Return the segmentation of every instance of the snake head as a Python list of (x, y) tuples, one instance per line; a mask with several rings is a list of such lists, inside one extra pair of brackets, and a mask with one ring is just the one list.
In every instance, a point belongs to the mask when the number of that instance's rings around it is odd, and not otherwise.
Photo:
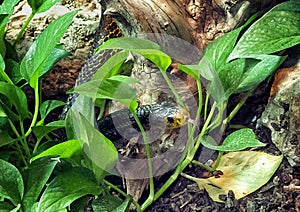
[(179, 106), (177, 106), (176, 111), (174, 113), (167, 116), (165, 118), (166, 127), (170, 129), (172, 129), (179, 128), (185, 124), (190, 117), (190, 116), (189, 112), (185, 109)]
[(188, 111), (182, 107), (175, 103), (167, 101), (165, 101), (161, 103), (152, 108), (152, 117), (154, 122), (151, 123), (157, 123), (157, 125), (163, 124), (166, 128), (171, 129), (179, 128), (185, 124), (190, 117), (190, 115)]

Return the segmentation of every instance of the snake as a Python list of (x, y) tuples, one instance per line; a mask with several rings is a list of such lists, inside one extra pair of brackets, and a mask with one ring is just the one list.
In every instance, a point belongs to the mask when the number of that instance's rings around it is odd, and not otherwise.
[[(97, 51), (95, 50), (108, 40), (114, 38), (124, 37), (124, 35), (121, 29), (112, 17), (106, 15), (102, 18), (92, 50), (89, 53), (76, 81), (75, 87), (91, 80), (93, 76), (97, 71), (106, 61), (120, 50), (108, 49)], [(138, 106), (135, 113), (145, 129), (149, 129), (150, 123), (160, 126), (160, 125), (168, 129), (174, 129), (179, 128), (185, 124), (189, 117), (188, 111), (174, 102), (164, 101), (160, 103), (142, 105)], [(118, 132), (127, 129), (131, 129), (138, 130), (136, 121), (128, 109), (121, 109), (104, 116), (96, 122), (98, 130), (111, 140), (118, 140), (123, 136)], [(66, 105), (61, 115), (61, 119), (65, 119), (68, 112), (78, 96), (75, 92), (69, 95)]]

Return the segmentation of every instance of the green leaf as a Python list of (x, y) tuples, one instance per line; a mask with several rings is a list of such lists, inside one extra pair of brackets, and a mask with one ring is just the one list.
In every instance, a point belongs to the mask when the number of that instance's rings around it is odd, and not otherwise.
[(299, 3), (289, 1), (283, 3), (276, 6), (257, 21), (252, 25), (249, 28), (243, 35), (235, 47), (233, 51), (230, 55), (229, 60), (246, 57), (252, 57), (252, 55), (265, 54), (269, 54), (277, 52), (291, 47), (296, 45), (300, 43), (300, 10)]
[(221, 67), (217, 70), (218, 77), (219, 77), (222, 84), (223, 89), (225, 93), (225, 97), (227, 100), (231, 94), (235, 93), (235, 92), (239, 85), (243, 76), (244, 70), (245, 70), (246, 60), (244, 59), (238, 59), (240, 60), (235, 60), (229, 63), (226, 63)]
[(85, 195), (89, 194), (98, 195), (102, 189), (98, 185), (97, 181), (96, 181), (95, 177), (91, 171), (85, 168), (81, 167), (75, 167), (65, 170), (54, 178), (51, 182), (47, 187), (42, 196), (39, 202), (38, 208), (37, 212), (49, 212), (61, 210), (68, 206), (74, 201)]
[[(8, 83), (2, 82), (0, 82), (0, 93), (4, 95), (15, 108), (19, 115), (21, 120), (23, 120), (29, 116), (28, 108), (27, 105), (27, 101), (26, 96), (22, 90), (16, 86)], [(8, 111), (7, 114), (9, 114)]]
[(239, 93), (251, 90), (258, 86), (258, 85), (275, 71), (282, 63), (285, 59), (287, 57), (283, 57), (272, 55), (252, 55), (255, 60), (247, 59), (247, 67), (244, 69), (246, 70), (238, 87), (235, 91), (235, 93)]
[(92, 204), (93, 211), (110, 212), (124, 212), (128, 211), (130, 205), (132, 201), (132, 198), (127, 198), (123, 201), (119, 198), (114, 196), (108, 195), (104, 195), (106, 196), (102, 196), (93, 201)]
[(114, 76), (104, 80), (92, 80), (90, 81), (75, 87), (74, 90), (75, 92), (85, 96), (93, 98), (106, 99), (116, 100), (120, 102), (129, 108), (132, 104), (136, 105), (137, 104), (135, 90), (128, 85), (132, 83), (137, 83), (138, 81), (126, 76)]
[(8, 14), (8, 16), (11, 16), (14, 10), (14, 6), (21, 0), (4, 0), (1, 5), (0, 8), (0, 14)]
[(119, 74), (119, 71), (122, 66), (122, 65), (127, 58), (129, 53), (128, 51), (122, 51), (116, 53), (105, 62), (94, 75), (92, 79), (95, 80), (101, 80), (106, 79), (117, 74)]
[(43, 119), (53, 110), (61, 106), (64, 106), (65, 104), (64, 102), (56, 100), (48, 100), (44, 102), (43, 102), (40, 107), (39, 109), (41, 117), (41, 119)]
[(236, 151), (241, 150), (252, 147), (261, 147), (267, 145), (263, 143), (262, 143), (258, 140), (257, 140), (255, 135), (253, 131), (252, 130), (248, 128), (244, 128), (236, 131), (227, 136), (223, 142), (221, 146), (218, 146), (211, 136), (206, 136), (202, 141), (202, 145), (203, 145), (208, 148), (220, 151)]
[(247, 151), (240, 151), (238, 152), (231, 152), (227, 154), (222, 156), (220, 163), (217, 169), (224, 173), (217, 178), (215, 176), (208, 178), (203, 179), (185, 175), (189, 179), (195, 181), (198, 185), (200, 189), (205, 189), (213, 200), (217, 202), (223, 202), (219, 198), (220, 195), (227, 195), (230, 190), (233, 191), (236, 200), (238, 200), (251, 193), (257, 190), (261, 187), (268, 182), (279, 166), (282, 161), (283, 156), (274, 156), (263, 152)]
[(40, 159), (35, 161), (31, 164), (30, 164), (29, 168), (24, 171), (22, 175), (24, 179), (25, 190), (25, 194), (22, 203), (23, 207), (22, 207), (25, 212), (28, 212), (35, 211), (33, 207), (35, 207), (34, 204), (38, 202), (38, 198), (40, 195), (42, 190), (46, 184), (50, 177), (54, 169), (59, 161), (58, 159), (50, 158), (42, 158)]
[(0, 211), (3, 212), (12, 212), (10, 211), (14, 210), (15, 206), (9, 202), (0, 202)]
[(5, 161), (0, 159), (0, 168), (1, 172), (0, 177), (0, 196), (9, 200), (16, 206), (21, 203), (22, 197), (23, 199), (24, 190), (24, 186), (22, 177), (19, 171), (16, 167), (9, 163)]
[(36, 126), (32, 128), (32, 129), (38, 140), (40, 140), (49, 133), (53, 131), (64, 127), (65, 125), (65, 121), (63, 120), (57, 120), (59, 121), (55, 121), (51, 122), (44, 126)]
[[(73, 18), (78, 11), (74, 11), (64, 15), (60, 17), (54, 21), (40, 34), (36, 40), (32, 45), (21, 62), (21, 73), (26, 80), (30, 83), (31, 87), (35, 88), (37, 83), (38, 77), (47, 72), (50, 64), (57, 60), (57, 57), (62, 55), (62, 49), (55, 49), (57, 43), (61, 38), (71, 23)], [(50, 55), (54, 53), (54, 56)]]
[(112, 142), (96, 129), (93, 126), (80, 112), (71, 110), (71, 114), (69, 111), (70, 122), (69, 123), (75, 136), (81, 143), (82, 149), (85, 154), (91, 161), (93, 163), (91, 169), (93, 169), (96, 174), (97, 172), (97, 179), (100, 179), (106, 175), (106, 172), (112, 171), (116, 162), (118, 158), (118, 153), (116, 148)]
[(0, 131), (0, 147), (10, 144), (18, 140), (19, 139), (15, 139), (10, 136), (6, 130), (4, 131)]
[(179, 64), (178, 68), (190, 76), (199, 81), (200, 79), (201, 66), (199, 65), (185, 65)]
[(44, 12), (51, 8), (52, 6), (61, 1), (62, 0), (28, 0), (28, 3), (32, 9), (32, 12), (35, 13), (39, 13)]
[(11, 59), (6, 59), (6, 63), (7, 67), (6, 70), (7, 70), (7, 74), (15, 85), (19, 83), (23, 78), (20, 72), (20, 64), (17, 62)]
[(99, 47), (97, 51), (107, 49), (121, 49), (134, 52), (143, 56), (151, 61), (158, 66), (161, 70), (165, 71), (170, 65), (172, 61), (170, 57), (168, 55), (161, 51), (159, 45), (149, 40), (139, 38), (129, 37), (123, 37), (121, 38), (117, 38), (111, 39), (109, 40)]
[(48, 156), (58, 156), (61, 158), (70, 158), (76, 155), (80, 155), (82, 151), (80, 150), (82, 149), (79, 141), (77, 140), (69, 140), (64, 142), (63, 142), (51, 147), (40, 154), (32, 158), (31, 161), (34, 161), (40, 158)]

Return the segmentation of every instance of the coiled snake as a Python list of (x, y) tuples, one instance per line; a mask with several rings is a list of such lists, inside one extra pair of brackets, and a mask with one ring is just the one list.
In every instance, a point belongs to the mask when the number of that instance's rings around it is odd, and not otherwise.
[[(169, 87), (162, 80), (159, 70), (151, 68), (151, 64), (148, 68), (143, 64), (144, 60), (138, 58), (133, 67), (131, 76), (142, 82), (142, 83), (135, 88), (141, 104), (135, 111), (145, 130), (150, 130), (148, 134), (151, 142), (151, 156), (156, 159), (152, 164), (158, 168), (153, 168), (153, 173), (160, 175), (173, 168), (180, 157), (185, 144), (177, 147), (179, 150), (167, 154), (167, 156), (160, 157), (160, 153), (164, 152), (174, 145), (173, 139), (178, 138), (178, 131), (174, 134), (172, 130), (177, 130), (184, 125), (189, 117), (189, 113), (185, 109), (166, 98), (170, 94)], [(116, 108), (113, 112), (97, 121), (98, 129), (114, 143), (121, 154), (130, 157), (142, 159), (146, 158), (143, 148), (138, 141), (141, 137), (135, 121), (132, 115), (127, 109)], [(118, 51), (114, 50), (105, 50), (94, 52), (97, 47), (109, 39), (123, 36), (121, 29), (110, 16), (104, 17), (100, 26), (99, 34), (93, 48), (88, 57), (76, 82), (76, 86), (81, 84), (90, 80), (96, 71), (113, 55)], [(116, 165), (121, 175), (127, 179), (127, 192), (132, 195), (138, 200), (147, 183), (148, 173), (147, 162), (143, 161), (141, 164), (130, 163), (124, 164), (120, 163)], [(66, 117), (67, 112), (74, 102), (78, 95), (76, 94), (71, 94), (62, 114), (62, 118)], [(138, 183), (138, 186), (130, 184), (131, 179), (140, 179), (132, 181), (134, 184)], [(141, 72), (140, 66), (144, 68)]]

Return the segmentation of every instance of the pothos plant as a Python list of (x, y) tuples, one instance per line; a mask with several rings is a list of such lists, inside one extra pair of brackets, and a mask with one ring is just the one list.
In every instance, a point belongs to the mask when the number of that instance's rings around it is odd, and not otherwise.
[[(146, 134), (134, 112), (138, 102), (132, 99), (135, 94), (129, 85), (137, 81), (118, 74), (129, 53), (133, 52), (141, 55), (153, 62), (161, 71), (162, 75), (176, 97), (179, 104), (185, 105), (165, 72), (173, 60), (161, 50), (158, 45), (148, 40), (128, 37), (109, 40), (98, 49), (122, 49), (104, 64), (90, 81), (75, 88), (74, 91), (80, 94), (77, 102), (85, 103), (85, 108), (80, 108), (81, 103), (76, 103), (65, 121), (61, 120), (45, 124), (45, 117), (54, 109), (64, 104), (58, 101), (42, 101), (40, 94), (40, 84), (42, 78), (56, 62), (67, 54), (57, 43), (65, 32), (77, 11), (67, 13), (51, 23), (39, 36), (22, 59), (17, 61), (13, 46), (7, 43), (4, 38), (6, 25), (12, 12), (12, 8), (18, 1), (4, 0), (0, 8), (0, 44), (1, 48), (0, 65), (0, 118), (1, 123), (0, 134), (1, 159), (0, 164), (1, 171), (0, 178), (0, 211), (78, 211), (87, 206), (88, 194), (96, 197), (91, 206), (94, 211), (126, 211), (132, 202), (139, 211), (143, 211), (154, 201), (160, 197), (173, 182), (181, 175), (197, 182), (200, 188), (205, 188), (215, 201), (220, 201), (219, 194), (227, 194), (229, 189), (234, 191), (237, 199), (256, 190), (269, 180), (281, 162), (283, 156), (273, 156), (259, 151), (241, 151), (250, 147), (261, 147), (265, 145), (258, 140), (251, 129), (245, 128), (236, 131), (227, 136), (219, 146), (209, 134), (213, 129), (220, 128), (222, 132), (256, 87), (276, 70), (286, 57), (274, 54), (300, 43), (300, 4), (295, 1), (289, 1), (278, 5), (258, 19), (255, 15), (244, 25), (224, 35), (212, 42), (206, 47), (202, 58), (197, 65), (180, 64), (179, 68), (196, 80), (198, 89), (198, 108), (195, 120), (196, 124), (202, 115), (204, 122), (199, 133), (195, 136), (196, 125), (188, 123), (188, 138), (186, 150), (170, 178), (155, 193), (150, 152)], [(127, 106), (134, 116), (143, 136), (148, 160), (150, 185), (148, 198), (141, 204), (134, 201), (119, 188), (107, 180), (108, 170), (113, 168), (118, 157), (118, 153), (112, 142), (94, 128), (94, 102), (101, 107), (106, 99), (116, 100)], [(230, 183), (226, 181), (226, 177), (202, 179), (195, 178), (184, 174), (184, 169), (192, 163), (210, 170), (220, 169), (225, 177), (232, 172)], [(208, 166), (193, 159), (201, 144), (219, 152), (214, 166)], [(26, 83), (33, 88), (35, 96), (35, 104), (33, 112), (28, 109), (26, 96), (22, 89)], [(66, 128), (69, 140), (57, 143), (47, 135), (58, 128)], [(49, 8), (56, 2), (48, 1), (29, 1), (34, 14)], [(222, 117), (232, 94), (241, 94), (241, 99), (227, 117)], [(122, 96), (116, 96), (112, 88), (121, 84), (129, 86), (124, 91)], [(87, 147), (94, 150), (95, 155), (86, 155), (83, 149)], [(123, 199), (111, 195), (110, 189), (114, 189), (122, 195)], [(205, 90), (202, 90), (201, 78), (205, 78), (209, 83)], [(247, 175), (256, 179), (255, 185), (247, 183)], [(37, 138), (34, 143), (29, 143), (29, 137), (32, 133)], [(238, 188), (241, 182), (246, 189), (239, 193)], [(263, 169), (265, 176), (254, 176)], [(25, 24), (25, 28), (33, 16), (32, 14)], [(97, 157), (98, 164), (94, 163), (93, 157)], [(239, 182), (232, 184), (234, 178)], [(21, 37), (22, 30), (16, 41)], [(31, 123), (26, 126), (25, 121)]]

